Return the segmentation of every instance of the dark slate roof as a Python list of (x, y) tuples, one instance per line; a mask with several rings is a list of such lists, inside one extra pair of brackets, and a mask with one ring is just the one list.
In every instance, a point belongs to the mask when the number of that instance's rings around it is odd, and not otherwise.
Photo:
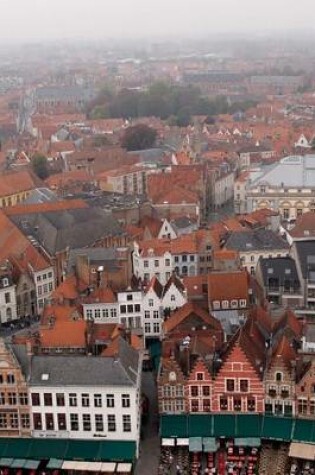
[(282, 250), (289, 249), (288, 243), (282, 238), (272, 231), (263, 229), (259, 229), (257, 230), (243, 231), (239, 231), (233, 232), (227, 240), (225, 246), (227, 249), (231, 249), (242, 252), (249, 252), (259, 250), (268, 250), (280, 249)]
[(23, 374), (26, 379), (29, 377), (30, 369), (30, 359), (28, 355), (27, 354), (27, 350), (26, 345), (20, 344), (13, 344), (12, 343), (11, 348), (20, 366)]
[(279, 258), (260, 258), (259, 263), (263, 277), (264, 285), (268, 285), (268, 282), (270, 278), (279, 280), (279, 285), (283, 285), (285, 281), (290, 281), (296, 285), (300, 285), (300, 284), (295, 261), (290, 257), (283, 257)]
[(294, 245), (296, 246), (297, 253), (299, 260), (302, 274), (304, 279), (308, 278), (308, 273), (310, 269), (315, 270), (315, 243), (314, 239), (309, 241), (295, 241)]
[[(137, 352), (124, 340), (120, 337), (119, 346), (119, 352), (117, 357), (87, 356), (80, 355), (76, 356), (68, 355), (53, 356), (47, 355), (33, 356), (31, 361), (30, 384), (36, 386), (44, 386), (46, 387), (57, 386), (133, 386), (137, 385), (139, 356)], [(49, 375), (44, 378), (43, 375)]]
[(195, 226), (197, 225), (196, 220), (192, 220), (191, 218), (184, 216), (173, 219), (171, 222), (171, 226), (172, 225), (178, 229), (184, 229), (191, 226)]
[(56, 252), (65, 250), (68, 247), (72, 249), (82, 248), (91, 245), (100, 239), (105, 236), (115, 236), (122, 235), (123, 231), (117, 220), (113, 217), (111, 213), (104, 211), (99, 208), (88, 208), (84, 209), (77, 209), (57, 211), (33, 214), (25, 214), (11, 217), (12, 221), (16, 224), (25, 235), (34, 237), (50, 255), (54, 255)]

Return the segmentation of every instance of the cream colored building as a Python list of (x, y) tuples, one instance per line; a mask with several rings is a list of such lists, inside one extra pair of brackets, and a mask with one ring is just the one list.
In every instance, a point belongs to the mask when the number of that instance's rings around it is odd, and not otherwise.
[(256, 174), (256, 179), (251, 174), (246, 183), (245, 199), (246, 199), (248, 213), (263, 208), (269, 208), (280, 212), (281, 216), (284, 220), (291, 221), (295, 220), (300, 215), (309, 211), (315, 212), (315, 155), (308, 155), (304, 156), (291, 156), (284, 158), (277, 163)]

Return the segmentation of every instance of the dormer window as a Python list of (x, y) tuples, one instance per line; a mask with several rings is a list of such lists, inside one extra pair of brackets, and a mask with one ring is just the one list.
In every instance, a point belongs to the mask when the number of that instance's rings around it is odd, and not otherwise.
[(173, 371), (169, 373), (169, 381), (171, 382), (175, 382), (176, 380), (176, 373)]
[(4, 278), (3, 277), (2, 282), (3, 287), (8, 287), (9, 285), (9, 280), (8, 278)]
[(202, 381), (204, 378), (204, 373), (200, 372), (199, 371), (196, 375), (196, 379), (199, 381)]
[(281, 372), (277, 372), (275, 375), (275, 378), (277, 382), (281, 382), (283, 379), (283, 374)]

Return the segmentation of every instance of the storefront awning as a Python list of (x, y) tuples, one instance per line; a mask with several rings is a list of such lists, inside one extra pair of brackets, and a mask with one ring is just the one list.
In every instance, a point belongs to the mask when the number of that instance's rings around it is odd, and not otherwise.
[(3, 467), (10, 467), (12, 462), (13, 462), (13, 458), (0, 458), (0, 466)]
[(62, 465), (62, 470), (75, 470), (76, 468), (76, 466), (78, 462), (72, 461), (64, 461)]
[(176, 445), (179, 446), (189, 446), (189, 439), (187, 438), (177, 438), (176, 441)]
[(56, 470), (61, 469), (63, 464), (63, 460), (54, 458), (51, 458), (48, 463), (46, 467), (47, 469), (52, 470)]
[(26, 460), (25, 465), (24, 463), (23, 469), (36, 470), (40, 464), (40, 461), (38, 460), (33, 460), (29, 459), (31, 460)]
[(202, 438), (200, 437), (192, 437), (190, 438), (189, 439), (189, 451), (192, 452), (202, 452)]
[(117, 465), (116, 472), (116, 473), (120, 473), (125, 474), (131, 473), (132, 468), (132, 464), (130, 463), (120, 463)]
[(204, 452), (216, 452), (218, 447), (218, 443), (217, 445), (216, 440), (217, 439), (208, 437), (202, 439), (203, 449)]
[(290, 445), (289, 453), (289, 457), (302, 459), (307, 460), (315, 460), (315, 445), (309, 444), (298, 443), (292, 442)]
[(117, 463), (107, 462), (106, 463), (102, 463), (101, 466), (100, 472), (103, 473), (113, 473), (115, 472), (116, 464)]
[(174, 446), (175, 444), (175, 439), (171, 438), (163, 438), (161, 442), (161, 445), (164, 446)]
[(81, 463), (85, 465), (82, 467), (82, 471), (93, 472), (100, 472), (102, 464), (101, 462), (83, 462)]
[(14, 459), (11, 464), (10, 468), (22, 468), (26, 462), (26, 460), (24, 459)]
[(252, 438), (248, 437), (250, 438), (235, 438), (234, 441), (235, 446), (242, 447), (259, 447), (261, 444), (261, 439), (259, 438)]

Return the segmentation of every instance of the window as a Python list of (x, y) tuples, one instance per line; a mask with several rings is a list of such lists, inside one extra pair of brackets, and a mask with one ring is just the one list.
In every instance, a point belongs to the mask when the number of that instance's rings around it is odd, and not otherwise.
[(122, 407), (126, 408), (129, 407), (130, 407), (130, 396), (127, 394), (122, 394)]
[(54, 430), (54, 421), (53, 414), (51, 413), (47, 413), (46, 412), (45, 417), (46, 430)]
[(40, 397), (39, 393), (33, 393), (31, 394), (32, 406), (39, 406), (40, 404)]
[(22, 405), (28, 405), (28, 394), (26, 393), (20, 393), (19, 396), (19, 404)]
[(19, 423), (18, 414), (16, 413), (12, 413), (14, 414), (10, 414), (10, 424), (11, 428), (17, 429), (19, 427)]
[(282, 373), (281, 372), (277, 372), (275, 375), (275, 378), (277, 382), (281, 382), (283, 377)]
[(178, 263), (179, 261), (179, 256), (175, 256), (174, 258), (174, 262)]
[(151, 331), (151, 327), (150, 323), (148, 323), (146, 322), (144, 326), (145, 333), (150, 333)]
[(26, 429), (30, 428), (30, 418), (29, 414), (24, 414), (22, 413), (20, 417), (21, 417), (21, 424), (22, 428)]
[(38, 283), (39, 282), (41, 281), (41, 277), (39, 274), (36, 279)]
[(57, 393), (56, 396), (56, 402), (57, 406), (65, 406), (65, 398), (63, 393)]
[(110, 309), (110, 312), (111, 318), (116, 318), (117, 316), (117, 312), (115, 308), (111, 308), (113, 309)]
[(153, 325), (153, 333), (159, 333), (160, 331), (160, 324), (156, 322), (154, 322)]
[(52, 276), (52, 272), (49, 272), (48, 274), (48, 278), (52, 278), (53, 274)]
[(129, 415), (123, 415), (123, 432), (131, 432), (131, 416)]
[(123, 314), (125, 314), (127, 311), (126, 305), (121, 305), (120, 308), (120, 312)]
[(247, 401), (247, 410), (250, 411), (255, 411), (256, 409), (256, 402), (254, 398), (248, 398)]
[(109, 415), (107, 416), (108, 432), (115, 432), (116, 430), (116, 420), (115, 415)]
[(227, 379), (226, 382), (226, 391), (229, 392), (234, 392), (235, 388), (235, 383), (234, 379)]
[(38, 286), (38, 295), (42, 295), (43, 291), (42, 293), (42, 286)]
[(194, 255), (190, 255), (190, 262), (194, 262), (195, 260), (195, 256)]
[(81, 402), (83, 407), (88, 407), (90, 406), (89, 395), (85, 393), (83, 394), (82, 394), (81, 398)]
[(159, 261), (158, 260), (154, 260), (154, 265), (155, 267), (159, 267)]
[(79, 429), (79, 425), (78, 414), (70, 414), (70, 427), (71, 431), (78, 431)]
[(190, 390), (191, 396), (195, 397), (198, 396), (198, 386), (191, 386)]
[(191, 411), (194, 412), (198, 412), (199, 410), (199, 403), (197, 399), (193, 399), (192, 401), (191, 399)]
[(187, 255), (183, 254), (185, 255), (182, 255), (182, 262), (187, 262), (188, 258), (187, 260)]
[(203, 402), (203, 411), (206, 412), (210, 412), (211, 407), (210, 404), (210, 399), (204, 399)]
[(183, 387), (181, 386), (177, 386), (176, 389), (176, 396), (178, 397), (182, 397), (184, 394)]
[(101, 310), (99, 309), (95, 309), (94, 313), (94, 317), (96, 318), (100, 318), (101, 316)]
[(69, 406), (72, 407), (76, 407), (77, 405), (77, 395), (74, 393), (70, 393), (69, 396)]
[(44, 393), (44, 406), (52, 406), (52, 394), (50, 393)]
[(42, 417), (40, 413), (33, 413), (33, 424), (34, 430), (42, 430)]
[(95, 430), (98, 432), (103, 432), (104, 430), (103, 415), (101, 414), (96, 414), (95, 417)]
[(83, 431), (91, 431), (91, 418), (90, 414), (83, 414), (83, 418), (82, 416), (83, 422)]
[(200, 373), (200, 372), (196, 374), (196, 378), (198, 381), (202, 381), (204, 378), (204, 373)]
[(133, 299), (133, 295), (131, 294), (127, 294), (127, 301), (132, 301)]
[(144, 314), (145, 318), (150, 318), (150, 311), (145, 311)]
[(106, 399), (106, 403), (107, 407), (109, 407), (113, 408), (115, 406), (114, 401), (114, 395), (112, 394), (107, 394)]
[(153, 318), (158, 319), (159, 317), (159, 311), (155, 310), (153, 312)]
[(128, 304), (130, 305), (127, 305), (127, 309), (128, 313), (133, 313), (133, 308), (134, 308), (132, 304)]
[(7, 428), (7, 415), (2, 413), (0, 413), (0, 428)]
[(298, 399), (298, 413), (301, 414), (307, 414), (307, 400), (305, 399)]
[(0, 395), (0, 405), (5, 405), (5, 393), (1, 392)]
[(147, 268), (149, 267), (149, 262), (146, 260), (144, 260), (144, 267)]
[(310, 414), (313, 415), (315, 414), (315, 400), (313, 399), (311, 399), (309, 405), (310, 403), (309, 409), (310, 407)]
[(140, 312), (141, 310), (140, 304), (135, 304), (134, 309), (135, 312)]
[(86, 314), (86, 315), (88, 319), (92, 319), (93, 317), (93, 313), (92, 309), (87, 309)]
[(165, 266), (170, 266), (171, 264), (170, 259), (165, 259)]
[(285, 219), (289, 219), (290, 212), (289, 209), (283, 209), (283, 218)]
[(17, 394), (15, 393), (9, 392), (8, 395), (8, 401), (9, 405), (16, 405), (17, 403)]
[(175, 408), (176, 412), (183, 412), (184, 410), (184, 404), (183, 400), (176, 400), (175, 403)]
[(100, 394), (94, 394), (94, 407), (102, 407), (102, 395)]
[(250, 259), (252, 263), (253, 262), (255, 261), (255, 256), (253, 255), (252, 254)]
[(172, 302), (176, 300), (176, 299), (175, 295), (171, 295), (171, 300)]
[(248, 380), (242, 379), (240, 381), (240, 392), (248, 392), (249, 384), (248, 385)]
[(241, 411), (241, 399), (239, 398), (234, 398), (233, 401), (233, 405), (234, 411)]
[(3, 376), (4, 375), (0, 374), (0, 384), (3, 384)]
[(15, 382), (15, 378), (14, 374), (7, 374), (7, 383), (10, 384), (14, 384)]
[(66, 430), (66, 415), (63, 413), (58, 413), (57, 416), (58, 430)]
[(154, 302), (153, 299), (149, 299), (148, 303), (149, 307), (153, 307), (154, 306)]
[(6, 304), (11, 303), (11, 297), (10, 292), (6, 292), (5, 295), (5, 302)]
[(203, 386), (202, 390), (203, 396), (210, 396), (210, 387), (208, 386)]
[(220, 396), (220, 410), (223, 411), (227, 411), (227, 399), (228, 398)]

